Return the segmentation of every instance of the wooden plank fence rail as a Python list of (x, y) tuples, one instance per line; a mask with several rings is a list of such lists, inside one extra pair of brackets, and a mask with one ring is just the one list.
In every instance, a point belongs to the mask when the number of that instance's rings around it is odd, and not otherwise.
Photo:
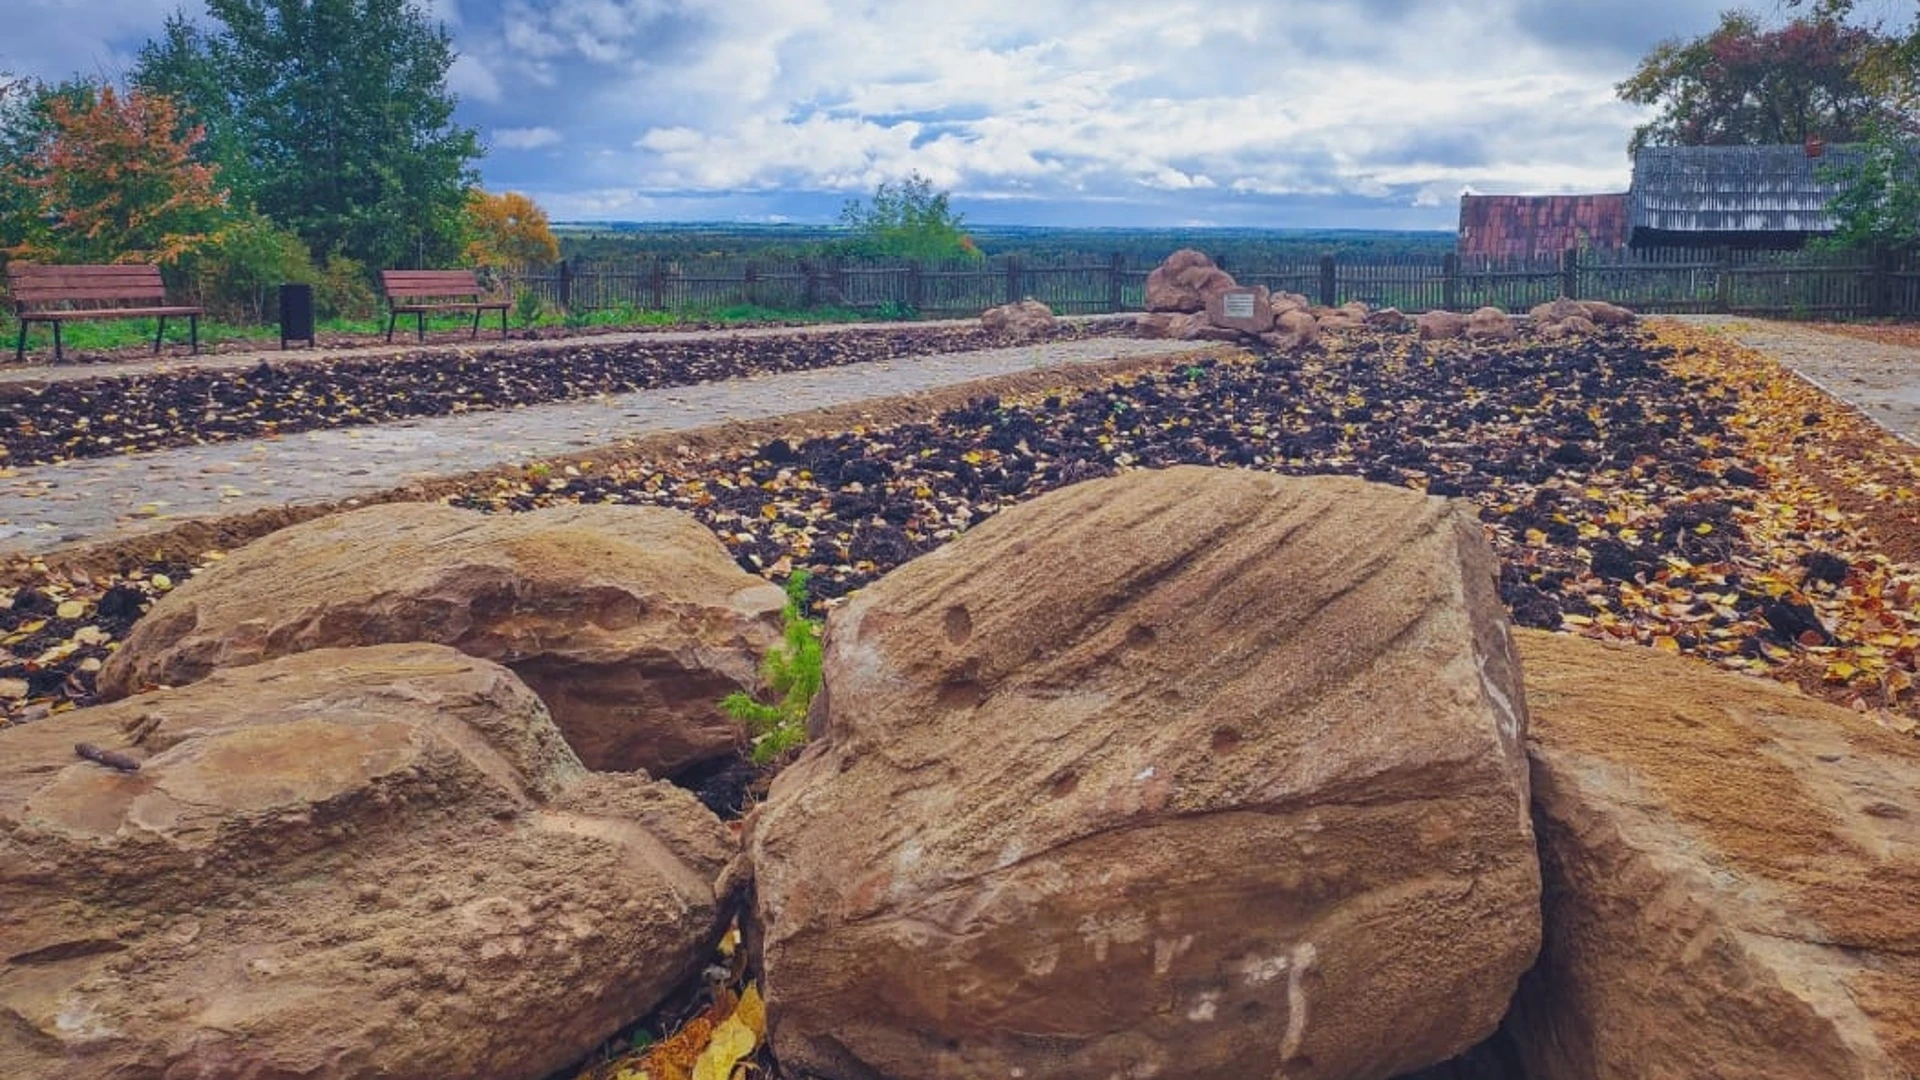
[[(1543, 259), (1492, 261), (1459, 257), (1237, 257), (1228, 269), (1243, 284), (1296, 293), (1330, 306), (1353, 300), (1415, 312), (1436, 309), (1467, 311), (1490, 305), (1517, 312), (1561, 296), (1607, 300), (1647, 313), (1732, 313), (1785, 317), (1920, 317), (1920, 259), (1912, 255), (1753, 251), (1695, 248), (1566, 253)], [(704, 312), (744, 306), (792, 312), (821, 308), (851, 309), (879, 317), (972, 316), (990, 306), (1031, 297), (1066, 315), (1142, 311), (1151, 264), (1140, 264), (1119, 253), (1033, 258), (1006, 256), (968, 262), (915, 262), (895, 259), (643, 258), (508, 268), (496, 274), (514, 293), (531, 292), (552, 309), (577, 312), (624, 308), (642, 311)]]

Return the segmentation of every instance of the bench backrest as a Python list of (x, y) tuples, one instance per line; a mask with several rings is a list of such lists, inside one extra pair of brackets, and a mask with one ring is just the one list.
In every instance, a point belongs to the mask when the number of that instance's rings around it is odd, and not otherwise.
[(480, 295), (483, 291), (474, 272), (470, 270), (383, 270), (381, 274), (383, 290), (389, 298), (430, 298)]
[(110, 301), (165, 301), (165, 290), (158, 267), (150, 265), (54, 265), (14, 262), (7, 265), (8, 291), (16, 311), (80, 306)]

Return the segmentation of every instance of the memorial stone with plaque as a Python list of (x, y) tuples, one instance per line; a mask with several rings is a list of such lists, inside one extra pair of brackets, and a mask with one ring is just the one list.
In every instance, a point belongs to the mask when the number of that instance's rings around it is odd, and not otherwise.
[(1263, 286), (1233, 288), (1221, 291), (1209, 297), (1208, 318), (1213, 325), (1256, 334), (1270, 330), (1274, 323), (1274, 316), (1270, 306), (1268, 289)]

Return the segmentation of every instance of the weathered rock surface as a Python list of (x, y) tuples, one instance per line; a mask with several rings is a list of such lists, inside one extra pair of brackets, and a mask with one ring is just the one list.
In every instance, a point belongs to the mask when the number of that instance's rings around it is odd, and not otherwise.
[(781, 590), (739, 569), (712, 533), (688, 516), (657, 508), (569, 505), (520, 514), (487, 515), (434, 504), (399, 503), (330, 516), (277, 532), (244, 547), (164, 597), (139, 623), (99, 676), (102, 695), (110, 701), (146, 686), (188, 684), (214, 671), (313, 649), (408, 641), (436, 642), (507, 665), (541, 696), (576, 752), (591, 769), (647, 771), (660, 777), (730, 751), (744, 735), (715, 703), (728, 692), (754, 686), (760, 658), (778, 635)]
[(1289, 310), (1299, 309), (1304, 311), (1311, 308), (1312, 303), (1305, 295), (1289, 292), (1278, 292), (1270, 295), (1270, 305), (1277, 317)]
[(1537, 944), (1538, 886), (1521, 737), (1525, 705), (1480, 525), (1465, 508), (1382, 485), (1186, 467), (1084, 483), (1009, 510), (863, 590), (830, 619), (819, 741), (780, 778), (748, 827), (773, 1043), (784, 1066), (832, 1077), (1237, 1077), (1249, 1074), (1377, 1080), (1452, 1056), (1494, 1028)]
[(1020, 301), (987, 309), (981, 315), (982, 327), (988, 331), (1023, 337), (1035, 336), (1053, 330), (1057, 323), (1056, 316), (1049, 306), (1030, 297)]
[(1368, 328), (1392, 332), (1405, 332), (1413, 327), (1413, 320), (1398, 309), (1390, 306), (1370, 312), (1363, 321)]
[[(684, 792), (640, 776), (587, 774), (533, 694), (504, 668), (435, 645), (398, 645), (356, 650), (324, 650), (217, 673), (195, 684), (0, 730), (0, 1075), (13, 1079), (215, 1080), (479, 1077), (536, 1080), (578, 1059), (697, 969), (718, 929), (730, 842), (723, 826)], [(136, 759), (139, 771), (121, 772), (75, 755), (82, 742)]]
[(1281, 311), (1277, 316), (1275, 329), (1261, 336), (1261, 340), (1273, 347), (1286, 352), (1312, 345), (1318, 340), (1319, 330), (1318, 322), (1305, 308), (1293, 307)]
[(1421, 314), (1414, 319), (1420, 340), (1449, 340), (1465, 336), (1468, 328), (1468, 318), (1457, 313), (1441, 310), (1433, 310)]
[(1237, 286), (1237, 282), (1225, 271), (1217, 267), (1208, 256), (1194, 249), (1180, 249), (1172, 254), (1149, 274), (1145, 288), (1146, 307), (1149, 312), (1205, 313), (1211, 295)]
[(1512, 319), (1499, 308), (1488, 306), (1477, 309), (1467, 317), (1465, 332), (1470, 341), (1498, 341), (1509, 340), (1515, 336), (1516, 332)]
[(1542, 337), (1551, 339), (1594, 334), (1599, 328), (1631, 325), (1637, 317), (1629, 310), (1602, 301), (1577, 301), (1562, 297), (1551, 302), (1534, 306), (1528, 313), (1533, 329)]
[[(1268, 290), (1263, 285), (1219, 290), (1208, 296), (1207, 316), (1213, 326), (1231, 329), (1254, 336), (1272, 329), (1274, 321)], [(1234, 310), (1236, 299), (1239, 303), (1239, 310)]]
[(1722, 673), (1658, 653), (1527, 631), (1518, 634), (1532, 713), (1534, 787), (1546, 884), (1546, 939), (1539, 968), (1524, 980), (1509, 1028), (1525, 1055), (1529, 1076), (1571, 1080), (1659, 1077), (1740, 1077), (1744, 1080), (1896, 1080), (1920, 1075), (1920, 746), (1844, 710), (1767, 682)]

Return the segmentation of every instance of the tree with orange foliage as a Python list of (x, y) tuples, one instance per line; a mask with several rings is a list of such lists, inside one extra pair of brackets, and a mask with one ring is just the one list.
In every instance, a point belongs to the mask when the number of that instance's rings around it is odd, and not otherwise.
[(169, 98), (137, 90), (121, 95), (103, 85), (87, 100), (53, 99), (47, 103), (51, 134), (30, 156), (21, 181), (32, 193), (40, 214), (52, 227), (9, 254), (20, 257), (88, 263), (133, 263), (174, 264), (207, 241), (225, 213), (226, 194), (215, 185), (215, 168), (193, 160), (193, 148), (204, 135), (197, 126), (180, 135), (178, 110)]
[(559, 259), (559, 248), (544, 211), (527, 195), (512, 190), (496, 196), (474, 187), (469, 192), (465, 208), (465, 226), (468, 238), (464, 253), (469, 264), (488, 266), (526, 265), (551, 263)]

